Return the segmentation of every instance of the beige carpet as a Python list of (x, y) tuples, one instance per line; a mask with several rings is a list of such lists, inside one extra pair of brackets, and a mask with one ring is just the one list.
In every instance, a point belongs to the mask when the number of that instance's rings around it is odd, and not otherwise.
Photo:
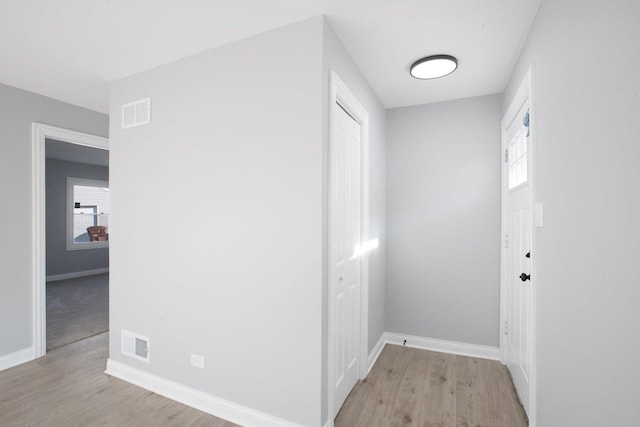
[(106, 331), (109, 327), (108, 314), (108, 291), (109, 275), (107, 273), (98, 275), (52, 282), (47, 282), (47, 304), (46, 308), (47, 314), (47, 351)]

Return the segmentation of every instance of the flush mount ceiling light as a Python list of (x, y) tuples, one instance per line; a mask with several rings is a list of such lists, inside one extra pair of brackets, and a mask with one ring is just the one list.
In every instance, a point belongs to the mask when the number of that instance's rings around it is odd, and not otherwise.
[(413, 77), (419, 79), (434, 79), (442, 77), (452, 73), (457, 67), (457, 59), (450, 55), (440, 54), (442, 55), (434, 55), (419, 59), (411, 65), (410, 72)]

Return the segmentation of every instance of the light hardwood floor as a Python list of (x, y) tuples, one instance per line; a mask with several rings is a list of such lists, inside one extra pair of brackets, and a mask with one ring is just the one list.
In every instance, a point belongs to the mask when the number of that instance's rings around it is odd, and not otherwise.
[[(387, 345), (368, 377), (356, 385), (334, 422), (337, 427), (367, 426), (400, 426), (405, 425), (443, 427), (518, 427), (527, 425), (525, 414), (518, 402), (511, 381), (505, 368), (497, 362)], [(109, 335), (105, 333), (52, 350), (43, 358), (0, 372), (0, 426), (196, 426), (227, 427), (235, 425), (104, 374)]]
[(104, 333), (51, 351), (44, 357), (0, 373), (0, 426), (137, 426), (196, 426), (227, 427), (233, 424), (104, 374), (108, 350), (108, 334)]
[(415, 349), (393, 345), (386, 345), (372, 370), (366, 379), (359, 382), (349, 396), (335, 420), (335, 427), (368, 426), (402, 426), (406, 425), (438, 427), (524, 427), (528, 425), (525, 414), (518, 400), (506, 367), (498, 362)]

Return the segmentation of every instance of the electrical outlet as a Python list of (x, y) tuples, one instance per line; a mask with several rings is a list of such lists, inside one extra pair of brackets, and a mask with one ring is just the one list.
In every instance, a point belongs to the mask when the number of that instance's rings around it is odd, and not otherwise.
[(205, 365), (205, 360), (204, 356), (193, 354), (191, 354), (191, 365), (198, 368), (204, 369)]

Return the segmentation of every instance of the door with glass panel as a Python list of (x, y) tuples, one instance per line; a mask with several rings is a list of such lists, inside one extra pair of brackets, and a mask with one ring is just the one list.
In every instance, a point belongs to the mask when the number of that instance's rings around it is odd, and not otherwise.
[(532, 311), (531, 258), (536, 255), (531, 252), (532, 245), (531, 173), (530, 150), (530, 129), (529, 125), (530, 111), (529, 101), (527, 98), (503, 131), (504, 140), (506, 144), (505, 157), (505, 178), (503, 192), (505, 196), (506, 232), (505, 237), (506, 264), (505, 268), (506, 292), (505, 299), (506, 307), (504, 331), (506, 348), (505, 361), (514, 381), (514, 385), (525, 409), (529, 408), (531, 375)]

